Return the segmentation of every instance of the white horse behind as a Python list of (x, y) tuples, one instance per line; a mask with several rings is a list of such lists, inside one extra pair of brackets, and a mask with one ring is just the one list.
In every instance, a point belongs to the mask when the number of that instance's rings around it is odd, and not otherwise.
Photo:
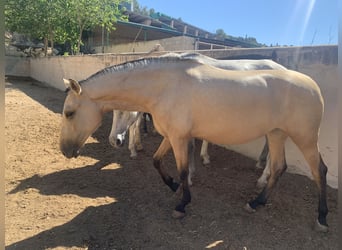
[(113, 119), (112, 126), (110, 134), (109, 139), (110, 144), (115, 148), (120, 147), (124, 145), (126, 133), (129, 132), (129, 139), (128, 148), (130, 151), (130, 157), (133, 158), (137, 157), (137, 151), (143, 150), (143, 147), (141, 143), (140, 129), (140, 125), (142, 120), (143, 114), (142, 112), (132, 111), (125, 111), (113, 110)]

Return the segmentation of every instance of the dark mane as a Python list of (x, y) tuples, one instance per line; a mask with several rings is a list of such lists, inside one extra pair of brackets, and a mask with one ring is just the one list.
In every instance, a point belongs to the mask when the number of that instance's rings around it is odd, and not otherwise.
[(141, 58), (136, 60), (125, 62), (120, 64), (107, 67), (97, 72), (90, 76), (86, 79), (79, 82), (81, 83), (86, 81), (108, 73), (119, 72), (124, 72), (129, 71), (135, 69), (144, 68), (149, 65), (156, 64), (158, 65), (162, 63), (167, 63), (183, 61), (191, 61), (198, 62), (195, 58), (191, 58), (181, 57), (181, 56), (177, 54), (173, 54), (171, 55), (156, 57)]

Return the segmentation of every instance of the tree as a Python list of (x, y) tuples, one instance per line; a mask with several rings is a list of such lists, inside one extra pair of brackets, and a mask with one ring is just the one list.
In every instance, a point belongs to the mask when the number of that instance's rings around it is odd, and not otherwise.
[(80, 52), (80, 47), (82, 43), (82, 35), (83, 31), (99, 26), (105, 28), (109, 31), (115, 28), (113, 25), (118, 19), (122, 19), (126, 20), (127, 18), (119, 7), (120, 0), (5, 0), (5, 24), (7, 30), (28, 35), (32, 38), (43, 40), (46, 48), (47, 48), (49, 40), (52, 47), (55, 41), (62, 43), (69, 41), (72, 45), (74, 53)]
[(150, 16), (151, 13), (154, 13), (154, 9), (147, 9), (149, 8), (145, 6), (141, 6), (138, 2), (137, 0), (132, 0), (133, 8), (133, 12), (134, 12), (141, 15), (146, 16)]
[(220, 40), (225, 40), (223, 39), (227, 38), (227, 36), (223, 29), (217, 29), (216, 32), (216, 38)]
[[(82, 43), (82, 35), (83, 31), (92, 29), (97, 26), (100, 26), (108, 31), (115, 29), (113, 25), (118, 19), (123, 20), (127, 20), (127, 16), (124, 15), (122, 10), (119, 8), (119, 4), (123, 1), (119, 0), (69, 0), (68, 3), (68, 15), (70, 19), (71, 30), (73, 30), (74, 37), (73, 38), (73, 47), (76, 53), (80, 51), (80, 47)], [(78, 36), (75, 38), (75, 30)]]
[(45, 54), (50, 40), (52, 47), (55, 38), (55, 36), (57, 40), (62, 37), (58, 33), (60, 24), (63, 19), (59, 18), (61, 9), (58, 1), (48, 0), (6, 0), (5, 5), (5, 21), (6, 29), (10, 31), (15, 31), (19, 33), (27, 35), (32, 38), (42, 40), (44, 40)]
[(242, 36), (237, 37), (231, 36), (226, 34), (223, 29), (217, 29), (216, 32), (216, 38), (220, 40), (229, 39), (235, 40), (237, 41), (246, 42), (252, 45), (259, 46), (266, 46), (257, 42), (256, 38), (252, 37), (248, 37), (246, 34), (245, 37), (240, 37)]

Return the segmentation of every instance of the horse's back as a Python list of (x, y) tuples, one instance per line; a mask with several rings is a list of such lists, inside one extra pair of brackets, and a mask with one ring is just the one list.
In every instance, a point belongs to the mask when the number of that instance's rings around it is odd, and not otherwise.
[(228, 60), (219, 60), (197, 53), (184, 53), (180, 54), (181, 59), (182, 58), (188, 58), (192, 59), (197, 60), (202, 63), (214, 66), (220, 68), (230, 70), (240, 70), (244, 71), (249, 70), (263, 70), (272, 69), (285, 70), (287, 69), (283, 66), (269, 59), (262, 59), (256, 60), (250, 59)]
[[(250, 71), (241, 72), (222, 70), (213, 68), (211, 73), (205, 72), (211, 70), (205, 67), (200, 69), (204, 74), (202, 79), (198, 74), (194, 74), (197, 84), (193, 89), (191, 105), (193, 122), (198, 125), (198, 134), (200, 138), (219, 144), (223, 142), (225, 136), (232, 144), (239, 143), (244, 143), (252, 138), (256, 138), (263, 135), (272, 128), (280, 128), (286, 131), (291, 131), (295, 130), (297, 126), (302, 126), (301, 130), (305, 129), (318, 130), (322, 115), (323, 109), (323, 100), (318, 86), (310, 77), (295, 71), (272, 70)], [(211, 129), (215, 135), (213, 142), (210, 137), (205, 137)], [(222, 137), (216, 135), (221, 133), (226, 135)], [(229, 130), (230, 135), (226, 134)]]

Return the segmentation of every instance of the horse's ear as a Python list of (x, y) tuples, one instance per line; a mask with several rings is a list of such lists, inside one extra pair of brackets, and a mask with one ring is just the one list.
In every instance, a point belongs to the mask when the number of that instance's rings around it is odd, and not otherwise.
[(75, 80), (71, 79), (65, 79), (63, 78), (64, 83), (67, 89), (74, 91), (76, 94), (80, 95), (82, 91), (81, 85)]

